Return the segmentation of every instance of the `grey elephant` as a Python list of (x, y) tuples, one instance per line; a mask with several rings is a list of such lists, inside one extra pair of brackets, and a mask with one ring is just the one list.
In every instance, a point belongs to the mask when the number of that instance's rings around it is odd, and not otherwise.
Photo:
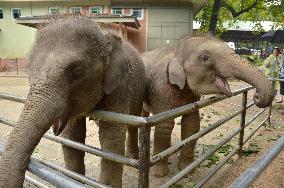
[[(213, 94), (223, 94), (229, 96), (232, 94), (226, 78), (234, 77), (244, 81), (256, 87), (256, 92), (253, 97), (255, 104), (259, 107), (266, 107), (271, 104), (273, 98), (272, 87), (270, 82), (260, 70), (246, 62), (223, 42), (211, 36), (186, 36), (178, 41), (176, 47), (161, 47), (145, 53), (141, 56), (145, 65), (147, 81), (147, 95), (144, 104), (143, 110), (155, 114), (194, 102), (200, 100), (200, 95)], [(159, 124), (155, 126), (154, 141), (154, 155), (170, 147), (171, 141), (171, 133), (174, 126), (174, 120), (170, 120)], [(200, 128), (200, 123), (199, 110), (181, 117), (181, 138), (182, 140), (198, 132)], [(194, 149), (196, 140), (181, 149), (178, 164), (179, 169), (185, 168), (194, 158)], [(168, 159), (164, 159), (152, 167), (153, 174), (158, 177), (165, 176), (169, 171), (167, 163)], [(133, 152), (138, 145), (128, 144), (129, 152)], [(133, 129), (130, 133), (130, 140), (135, 133)], [(129, 141), (129, 143), (135, 143), (135, 141)]]
[[(116, 34), (105, 33), (92, 21), (86, 18), (67, 18), (55, 21), (38, 32), (36, 40), (28, 59), (29, 65), (30, 88), (25, 105), (17, 124), (10, 136), (4, 153), (0, 162), (0, 187), (18, 188), (23, 186), (24, 176), (31, 154), (45, 132), (53, 125), (54, 134), (58, 135), (62, 132), (64, 137), (84, 143), (86, 135), (86, 121), (84, 117), (93, 109), (99, 109), (128, 114), (141, 115), (145, 88), (145, 70), (142, 60), (134, 48), (129, 43), (122, 41)], [(105, 122), (99, 122), (99, 137), (102, 148), (120, 154), (124, 155), (125, 147), (126, 128), (121, 125)], [(114, 187), (121, 187), (123, 166), (117, 163), (102, 159), (100, 181)], [(84, 152), (79, 151), (63, 146), (65, 162), (68, 168), (80, 173), (85, 174), (84, 161)]]

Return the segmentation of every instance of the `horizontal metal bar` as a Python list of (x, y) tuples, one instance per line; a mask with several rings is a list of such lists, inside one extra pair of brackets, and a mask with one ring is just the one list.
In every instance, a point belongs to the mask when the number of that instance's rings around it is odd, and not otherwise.
[(248, 169), (238, 178), (231, 184), (230, 188), (247, 188), (251, 186), (252, 184), (263, 171), (267, 168), (270, 163), (271, 165), (272, 160), (276, 158), (283, 149), (284, 151), (284, 136), (280, 137), (277, 142), (264, 154), (255, 162), (253, 166), (252, 166)]
[[(203, 99), (203, 100), (188, 104), (174, 109), (156, 114), (151, 117), (147, 118), (147, 123), (149, 123), (153, 125), (161, 122), (166, 120), (175, 118), (179, 116), (181, 116), (194, 111), (197, 109), (199, 109), (209, 105), (210, 105), (230, 97), (217, 95), (218, 96), (213, 96), (209, 98)], [(253, 89), (255, 87), (250, 86), (249, 87), (243, 88), (232, 92), (232, 96), (234, 96), (249, 90)]]
[(25, 103), (26, 98), (25, 97), (12, 94), (1, 92), (0, 93), (0, 98), (13, 101), (21, 103)]
[(207, 134), (213, 130), (224, 124), (226, 122), (232, 119), (241, 113), (242, 113), (243, 110), (241, 109), (234, 113), (224, 117), (224, 118), (219, 120), (216, 122), (212, 124), (209, 124), (208, 126), (197, 133), (185, 139), (171, 147), (152, 157), (151, 163), (151, 167), (152, 166), (161, 160), (167, 157), (180, 150), (180, 148), (194, 140), (195, 140)]
[(38, 181), (27, 175), (25, 175), (25, 181), (28, 182), (33, 185), (39, 188), (50, 188), (46, 185), (45, 185)]
[(228, 155), (213, 168), (210, 172), (197, 183), (194, 187), (195, 188), (199, 188), (203, 186), (219, 169), (236, 153), (239, 149), (240, 147), (238, 146), (232, 150)]
[(258, 117), (266, 110), (270, 107), (267, 107), (263, 109), (258, 113), (254, 116), (252, 117), (254, 118), (252, 118), (246, 123), (244, 127), (247, 127), (249, 125)]
[(141, 126), (147, 123), (147, 121), (145, 118), (132, 115), (118, 113), (106, 111), (98, 110), (96, 110), (87, 115), (90, 117), (95, 118), (97, 118), (103, 120), (104, 120), (121, 124), (124, 124), (132, 126)]
[(80, 174), (72, 171), (61, 166), (46, 160), (44, 160), (32, 157), (33, 160), (44, 165), (48, 167), (64, 174), (81, 183), (86, 184), (93, 187), (102, 188), (110, 188), (109, 186), (102, 184), (101, 183), (94, 180), (90, 178)]
[(241, 131), (241, 128), (239, 128), (231, 134), (225, 138), (223, 139), (209, 151), (200, 157), (184, 169), (177, 174), (167, 182), (160, 187), (163, 188), (167, 188), (171, 186), (172, 185), (177, 182), (185, 176), (191, 171), (199, 165), (204, 161), (211, 155), (215, 152), (222, 146), (228, 142)]
[[(202, 108), (211, 104), (215, 103), (224, 99), (229, 98), (226, 96), (222, 96), (218, 95), (196, 102), (177, 108), (164, 112), (154, 115), (151, 117), (141, 117), (125, 114), (118, 113), (99, 110), (96, 110), (90, 114), (88, 114), (92, 117), (99, 118), (106, 121), (116, 122), (124, 124), (136, 126), (140, 126), (147, 123), (152, 125), (161, 122), (165, 120), (170, 119), (192, 112), (197, 109)], [(0, 98), (5, 98), (3, 99), (11, 100), (24, 103), (24, 97), (17, 97), (14, 95), (2, 93), (0, 93)], [(246, 91), (253, 89), (255, 87), (249, 86), (232, 92), (232, 96), (234, 96)]]
[(284, 82), (284, 79), (271, 78), (268, 79), (272, 81), (277, 81)]
[[(86, 188), (86, 185), (80, 183), (68, 177), (49, 168), (37, 162), (32, 159), (31, 158), (27, 168), (28, 171), (42, 179), (55, 186), (61, 188), (71, 188), (69, 187), (76, 188)], [(5, 145), (5, 143), (1, 142), (0, 145), (0, 154), (1, 156), (4, 151)]]
[[(97, 156), (102, 157), (109, 160), (128, 165), (129, 166), (136, 168), (139, 168), (139, 164), (138, 160), (130, 158), (105, 150), (94, 147), (87, 145), (74, 141), (58, 136), (55, 136), (51, 133), (47, 133), (42, 137), (51, 140), (64, 145), (67, 146), (71, 147), (78, 150), (86, 152)], [(14, 127), (16, 123), (12, 121), (6, 119), (2, 117), (0, 117), (0, 123), (1, 123)]]
[(270, 118), (268, 117), (264, 120), (251, 132), (250, 133), (244, 140), (243, 144), (245, 144), (254, 134), (265, 122), (266, 121), (268, 121), (266, 120)]
[(69, 187), (76, 188), (84, 188), (89, 187), (76, 181), (70, 178), (47, 167), (35, 161), (31, 160), (30, 161), (27, 170), (32, 173), (44, 180), (57, 187), (62, 188), (71, 188)]

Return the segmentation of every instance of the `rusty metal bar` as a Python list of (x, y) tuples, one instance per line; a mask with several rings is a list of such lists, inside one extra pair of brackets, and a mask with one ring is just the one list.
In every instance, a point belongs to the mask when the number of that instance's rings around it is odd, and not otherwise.
[[(69, 187), (76, 188), (86, 188), (86, 185), (80, 183), (68, 177), (49, 168), (37, 162), (32, 159), (30, 159), (30, 161), (28, 165), (27, 170), (33, 174), (55, 186), (61, 188), (71, 188)], [(5, 145), (2, 141), (0, 144), (0, 154), (1, 156), (4, 150), (5, 146)]]
[[(55, 136), (51, 133), (48, 133), (48, 132), (42, 137), (51, 140), (64, 145), (67, 146), (71, 147), (75, 149), (89, 153), (97, 156), (102, 157), (109, 160), (128, 165), (129, 166), (136, 168), (140, 167), (139, 166), (138, 160), (126, 157), (115, 153), (87, 145), (74, 141), (65, 138), (58, 136), (60, 137)], [(14, 127), (16, 123), (14, 122), (1, 117), (0, 118), (0, 123), (1, 123)]]
[[(195, 140), (205, 135), (211, 131), (217, 128), (226, 122), (232, 119), (241, 113), (242, 113), (243, 109), (240, 109), (232, 114), (228, 115), (223, 118), (212, 124), (209, 124), (208, 126), (197, 133), (185, 139), (171, 147), (152, 157), (151, 164), (151, 166), (155, 164), (161, 160), (169, 156), (178, 151), (179, 151), (180, 148), (194, 140)], [(250, 103), (246, 108), (247, 109), (254, 105), (254, 103)]]
[(39, 159), (37, 158), (31, 157), (31, 159), (48, 167), (57, 171), (70, 177), (75, 180), (79, 181), (81, 183), (86, 184), (93, 187), (102, 188), (110, 188), (109, 186), (102, 184), (101, 183), (94, 180), (90, 178), (72, 171), (61, 166), (46, 160)]
[(140, 155), (139, 166), (140, 164), (139, 170), (138, 187), (141, 188), (148, 188), (149, 186), (149, 177), (150, 159), (150, 135), (151, 127), (146, 125), (142, 125), (142, 127), (140, 127), (139, 136), (139, 157)]
[(255, 162), (253, 166), (252, 166), (248, 169), (238, 178), (231, 184), (230, 188), (247, 188), (251, 186), (252, 184), (258, 177), (268, 166), (272, 161), (272, 160), (276, 158), (283, 149), (284, 151), (284, 136), (280, 137), (277, 142), (264, 154)]
[(38, 181), (27, 175), (25, 175), (25, 181), (28, 182), (33, 185), (39, 188), (50, 188), (46, 185), (45, 185)]
[(232, 150), (223, 160), (218, 163), (218, 165), (217, 165), (205, 176), (199, 181), (198, 182), (194, 187), (195, 188), (200, 188), (215, 174), (229, 159), (239, 150), (239, 146), (238, 146)]
[(246, 138), (244, 141), (244, 145), (254, 134), (265, 122), (266, 120), (267, 122), (268, 117), (260, 123)]
[(143, 125), (147, 123), (147, 121), (145, 118), (131, 115), (118, 113), (106, 111), (100, 110), (95, 110), (95, 111), (88, 114), (89, 117), (96, 118), (100, 119), (117, 123), (126, 125), (135, 126), (139, 126)]
[(243, 95), (242, 104), (242, 108), (243, 110), (241, 114), (240, 125), (241, 130), (239, 136), (239, 149), (238, 154), (241, 158), (242, 154), (243, 141), (244, 137), (244, 132), (246, 117), (246, 113), (247, 97), (247, 93), (249, 92), (244, 92)]
[[(197, 109), (202, 108), (209, 105), (213, 104), (229, 97), (225, 96), (222, 96), (218, 95), (199, 101), (180, 107), (164, 112), (162, 112), (158, 114), (156, 114), (151, 117), (147, 118), (147, 122), (153, 125), (161, 122), (166, 120), (175, 118), (179, 116), (181, 116), (194, 111)], [(250, 86), (242, 89), (237, 90), (233, 92), (232, 91), (232, 96), (234, 96), (246, 91), (248, 91), (254, 88), (255, 87)]]
[(267, 107), (263, 109), (249, 120), (244, 126), (245, 127), (246, 127), (251, 124), (254, 120), (262, 114), (263, 114), (263, 112), (269, 107)]
[(171, 186), (172, 185), (177, 182), (185, 176), (191, 171), (199, 165), (204, 161), (211, 155), (215, 152), (222, 146), (228, 142), (235, 136), (240, 132), (241, 128), (238, 128), (238, 129), (228, 136), (222, 140), (209, 151), (197, 159), (192, 163), (188, 166), (173, 177), (167, 182), (160, 187), (163, 188), (167, 188)]

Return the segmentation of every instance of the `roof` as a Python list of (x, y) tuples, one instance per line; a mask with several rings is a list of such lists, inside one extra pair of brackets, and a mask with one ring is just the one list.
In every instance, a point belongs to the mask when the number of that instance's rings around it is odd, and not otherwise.
[[(118, 15), (112, 14), (92, 14), (88, 15), (82, 15), (82, 16), (90, 18), (96, 22), (101, 23), (120, 23), (124, 24), (124, 25), (132, 28), (139, 29), (140, 25), (140, 24), (135, 16)], [(65, 14), (63, 15), (50, 15), (30, 16), (21, 16), (20, 18), (16, 19), (16, 23), (27, 26), (36, 28), (40, 25), (43, 25), (48, 23), (51, 19), (58, 18), (66, 16), (70, 16), (70, 14)]]
[(261, 39), (261, 35), (262, 35), (266, 32), (260, 32), (256, 33), (253, 31), (248, 31), (232, 30), (228, 30), (224, 32), (220, 35), (220, 37), (221, 39), (228, 42), (236, 41), (245, 42), (259, 41)]

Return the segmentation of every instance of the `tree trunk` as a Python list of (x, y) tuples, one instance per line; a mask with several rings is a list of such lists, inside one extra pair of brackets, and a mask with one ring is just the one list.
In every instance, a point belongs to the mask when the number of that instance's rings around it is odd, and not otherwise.
[(216, 35), (217, 22), (218, 18), (218, 13), (221, 7), (222, 1), (223, 0), (214, 0), (214, 2), (211, 16), (210, 20), (209, 31), (212, 35)]

